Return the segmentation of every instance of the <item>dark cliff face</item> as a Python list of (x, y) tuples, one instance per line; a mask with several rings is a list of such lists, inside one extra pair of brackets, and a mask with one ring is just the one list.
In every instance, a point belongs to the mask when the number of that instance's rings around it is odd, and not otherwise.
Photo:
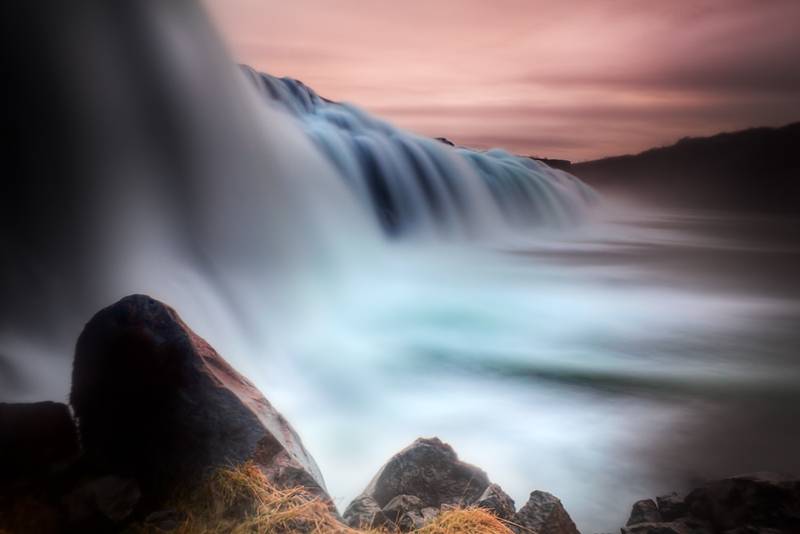
[(751, 212), (800, 213), (800, 123), (795, 123), (779, 128), (758, 128), (704, 138), (686, 138), (671, 146), (652, 149), (639, 154), (606, 158), (594, 161), (572, 164), (570, 171), (602, 192), (619, 193), (642, 198), (657, 204)]

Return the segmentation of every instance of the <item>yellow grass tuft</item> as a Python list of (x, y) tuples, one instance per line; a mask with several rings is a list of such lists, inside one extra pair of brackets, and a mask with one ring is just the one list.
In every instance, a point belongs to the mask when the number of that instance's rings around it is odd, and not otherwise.
[[(278, 534), (298, 532), (320, 534), (387, 534), (394, 531), (387, 528), (367, 530), (355, 530), (339, 522), (326, 503), (301, 488), (282, 489), (272, 485), (254, 463), (246, 463), (238, 467), (221, 469), (215, 472), (206, 483), (175, 500), (171, 507), (185, 516), (185, 520), (173, 534)], [(420, 534), (513, 534), (503, 523), (488, 511), (478, 508), (449, 509), (415, 533)], [(129, 531), (145, 534), (155, 534), (163, 532), (154, 526), (138, 525)]]
[(513, 533), (503, 522), (490, 512), (481, 508), (464, 508), (462, 509), (453, 509), (445, 511), (430, 523), (414, 532), (418, 534), (511, 534)]

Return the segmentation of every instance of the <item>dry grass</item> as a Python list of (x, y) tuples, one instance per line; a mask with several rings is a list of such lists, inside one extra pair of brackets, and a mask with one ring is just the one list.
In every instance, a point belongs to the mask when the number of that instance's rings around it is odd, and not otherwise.
[(512, 534), (511, 530), (499, 519), (489, 511), (479, 508), (450, 509), (441, 514), (435, 520), (414, 532), (419, 534)]
[[(319, 534), (387, 534), (390, 529), (356, 530), (340, 523), (325, 503), (301, 488), (281, 489), (273, 486), (253, 463), (247, 463), (235, 468), (218, 470), (205, 484), (186, 495), (176, 498), (172, 508), (185, 515), (186, 519), (173, 534), (277, 534), (297, 532)], [(511, 534), (510, 530), (498, 519), (488, 511), (477, 508), (447, 510), (427, 525), (414, 532), (421, 534)], [(163, 532), (152, 526), (136, 525), (130, 532), (153, 534)]]

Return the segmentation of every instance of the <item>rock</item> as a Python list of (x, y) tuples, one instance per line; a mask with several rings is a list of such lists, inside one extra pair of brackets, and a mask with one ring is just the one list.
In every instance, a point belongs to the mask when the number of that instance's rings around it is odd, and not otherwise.
[(132, 479), (113, 476), (105, 476), (84, 482), (64, 497), (64, 502), (68, 512), (70, 525), (77, 526), (96, 525), (108, 522), (119, 523), (130, 517), (142, 496), (137, 482)]
[(366, 495), (362, 495), (353, 500), (343, 515), (345, 522), (352, 527), (363, 529), (376, 528), (391, 522), (383, 514), (381, 508), (378, 504), (372, 497)]
[(398, 495), (391, 500), (382, 510), (384, 517), (402, 531), (406, 532), (423, 526), (424, 520), (421, 509), (425, 508), (424, 503), (418, 498), (412, 495)]
[(680, 517), (686, 516), (688, 512), (688, 508), (683, 498), (674, 492), (670, 494), (659, 496), (656, 499), (658, 510), (663, 521), (668, 522), (672, 521)]
[(800, 481), (769, 473), (756, 473), (710, 482), (700, 488), (694, 490), (684, 499), (691, 517), (709, 521), (713, 528), (721, 532), (752, 529), (757, 532), (768, 529), (787, 534), (800, 532)]
[(455, 147), (455, 143), (449, 139), (445, 137), (435, 137), (435, 140), (452, 147)]
[(144, 521), (145, 528), (167, 532), (176, 530), (185, 522), (187, 518), (186, 514), (180, 512), (175, 510), (161, 510), (149, 514)]
[(319, 469), (290, 425), (249, 381), (237, 372), (206, 342), (191, 330), (170, 307), (147, 296), (133, 294), (98, 312), (85, 327), (78, 340), (73, 369), (70, 400), (76, 416), (86, 459), (97, 471), (135, 478), (149, 497), (167, 493), (176, 486), (197, 480), (212, 468), (251, 460), (262, 470), (270, 481), (280, 487), (302, 486), (329, 501)]
[(633, 506), (628, 520), (625, 526), (629, 526), (641, 523), (658, 523), (662, 522), (662, 517), (656, 504), (657, 503), (650, 499), (646, 499), (635, 502)]
[(490, 483), (486, 473), (474, 466), (460, 461), (451, 447), (436, 438), (427, 439), (419, 438), (411, 445), (394, 456), (381, 469), (361, 495), (371, 496), (382, 508), (398, 495), (412, 495), (420, 499), (426, 507), (440, 508), (444, 505), (455, 506), (463, 506), (475, 504)]
[(538, 490), (531, 493), (528, 501), (517, 513), (514, 518), (515, 530), (520, 533), (551, 534), (580, 534), (571, 518), (558, 498), (548, 493)]
[(621, 534), (715, 534), (707, 523), (687, 518), (683, 518), (676, 521), (670, 522), (648, 522), (627, 526), (621, 529)]
[(512, 521), (516, 510), (514, 500), (505, 493), (499, 485), (495, 484), (490, 484), (479, 498), (475, 505), (478, 507), (486, 509), (490, 511), (499, 518), (510, 521)]
[[(382, 519), (378, 511), (388, 520), (387, 507), (395, 498), (402, 497), (406, 506), (412, 501), (417, 511), (408, 515), (416, 522), (420, 519), (417, 514), (421, 514), (423, 523), (428, 521), (444, 507), (472, 506), (477, 504), (491, 484), (486, 473), (474, 466), (460, 461), (452, 448), (437, 438), (420, 438), (390, 459), (380, 470), (361, 495), (350, 504), (344, 514), (345, 521), (353, 527), (378, 525)], [(498, 498), (503, 491), (498, 486), (496, 492), (488, 494), (487, 499), (496, 494)]]
[(0, 487), (12, 482), (30, 483), (35, 479), (49, 475), (73, 462), (79, 456), (79, 446), (77, 432), (68, 408), (65, 404), (51, 402), (40, 402), (27, 404), (14, 404), (0, 403), (0, 482)]

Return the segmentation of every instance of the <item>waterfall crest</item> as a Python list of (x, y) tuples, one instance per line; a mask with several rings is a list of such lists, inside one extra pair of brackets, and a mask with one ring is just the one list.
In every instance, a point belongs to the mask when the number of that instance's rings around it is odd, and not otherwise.
[(563, 228), (576, 224), (596, 195), (592, 189), (570, 174), (530, 158), (511, 154), (496, 148), (485, 152), (450, 145), (405, 131), (369, 114), (352, 104), (333, 102), (322, 97), (300, 81), (289, 78), (278, 78), (244, 66), (243, 70), (265, 100), (294, 117), (320, 150), (334, 165), (363, 204), (369, 206), (386, 234), (391, 235), (435, 234), (454, 237), (484, 236), (495, 231), (526, 229), (535, 226)]

